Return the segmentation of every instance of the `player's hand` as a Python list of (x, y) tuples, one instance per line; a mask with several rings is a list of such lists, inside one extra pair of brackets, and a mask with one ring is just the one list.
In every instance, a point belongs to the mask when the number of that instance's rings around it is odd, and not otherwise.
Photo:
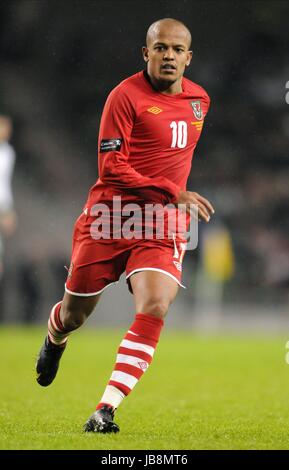
[(198, 205), (198, 216), (199, 220), (203, 220), (209, 222), (211, 215), (215, 212), (213, 207), (210, 202), (199, 194), (195, 192), (187, 191), (183, 191), (181, 190), (177, 199), (176, 204), (184, 204), (186, 207), (186, 212), (192, 216), (196, 215), (190, 206), (191, 205)]

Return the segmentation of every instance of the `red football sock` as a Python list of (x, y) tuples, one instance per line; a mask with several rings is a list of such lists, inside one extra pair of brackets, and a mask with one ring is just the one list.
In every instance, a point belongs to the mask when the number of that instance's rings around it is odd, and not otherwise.
[(135, 317), (135, 320), (122, 341), (118, 350), (115, 367), (103, 396), (97, 408), (98, 409), (105, 404), (112, 406), (116, 409), (124, 397), (129, 394), (147, 369), (152, 360), (160, 335), (163, 324), (163, 320), (153, 315), (149, 314), (138, 313)]
[(60, 313), (62, 301), (60, 301), (52, 308), (48, 322), (48, 337), (51, 343), (56, 344), (54, 345), (64, 346), (68, 338), (68, 336), (70, 332), (65, 329), (62, 324), (60, 317)]

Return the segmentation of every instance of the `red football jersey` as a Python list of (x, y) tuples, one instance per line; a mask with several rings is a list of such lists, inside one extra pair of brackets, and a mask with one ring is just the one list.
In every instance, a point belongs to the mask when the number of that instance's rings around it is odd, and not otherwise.
[(91, 188), (85, 208), (90, 208), (97, 203), (109, 203), (114, 196), (121, 196), (124, 202), (151, 203), (157, 203), (166, 204), (175, 202), (180, 190), (186, 190), (187, 180), (190, 172), (193, 153), (200, 136), (204, 120), (209, 108), (210, 98), (202, 87), (185, 78), (182, 79), (182, 93), (171, 95), (167, 95), (157, 91), (153, 88), (148, 79), (145, 71), (141, 71), (121, 82), (109, 95), (104, 108), (101, 120), (98, 147), (99, 177), (95, 185)]

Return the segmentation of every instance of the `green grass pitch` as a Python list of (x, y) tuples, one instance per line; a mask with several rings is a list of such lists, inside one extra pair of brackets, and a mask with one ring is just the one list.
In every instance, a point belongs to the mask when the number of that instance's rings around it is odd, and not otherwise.
[(122, 431), (116, 435), (84, 434), (81, 427), (92, 412), (103, 391), (111, 372), (117, 349), (125, 330), (96, 330), (84, 327), (73, 335), (62, 359), (59, 372), (53, 384), (46, 388), (41, 388), (35, 381), (34, 363), (45, 334), (45, 328), (27, 328), (1, 327), (0, 332), (1, 364), (0, 419), (0, 449), (143, 449), (147, 450), (198, 449), (289, 449), (289, 366), (285, 361), (285, 344), (289, 337), (247, 337), (234, 335), (210, 336), (201, 336), (188, 332), (164, 331), (152, 365), (139, 382), (130, 396), (125, 399), (116, 414), (116, 420)]

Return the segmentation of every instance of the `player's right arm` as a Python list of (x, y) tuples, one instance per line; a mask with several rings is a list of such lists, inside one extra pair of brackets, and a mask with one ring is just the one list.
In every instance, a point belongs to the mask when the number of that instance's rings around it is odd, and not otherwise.
[(132, 129), (135, 121), (135, 111), (132, 100), (127, 91), (118, 86), (110, 94), (104, 108), (101, 120), (99, 138), (99, 177), (102, 182), (112, 187), (126, 191), (140, 196), (145, 200), (152, 202), (159, 202), (163, 204), (172, 203), (176, 202), (180, 192), (180, 187), (165, 177), (156, 177), (152, 178), (141, 174), (134, 169), (128, 162), (129, 156), (129, 146)]

